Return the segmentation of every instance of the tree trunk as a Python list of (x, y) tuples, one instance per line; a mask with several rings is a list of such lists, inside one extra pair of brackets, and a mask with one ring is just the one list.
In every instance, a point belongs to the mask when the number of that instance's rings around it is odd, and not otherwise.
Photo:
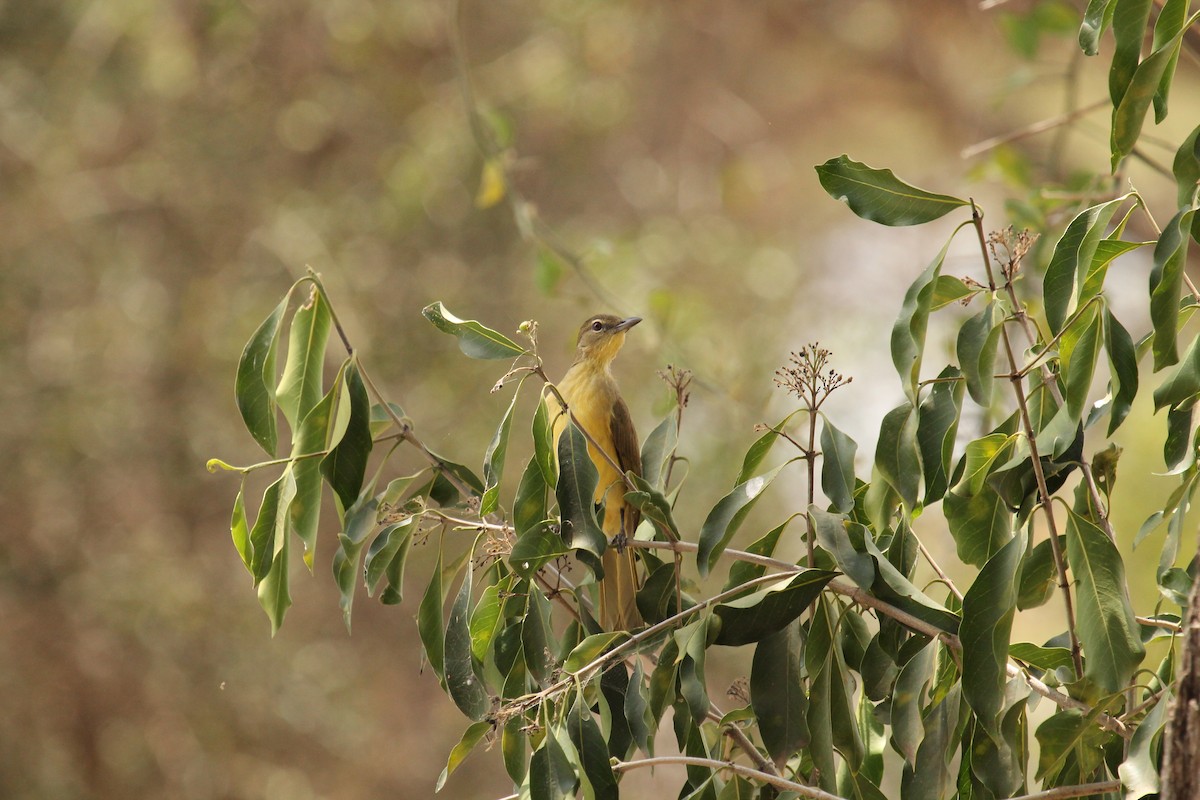
[(1162, 800), (1195, 800), (1200, 797), (1200, 580), (1196, 580), (1190, 593), (1188, 610), (1183, 622), (1181, 657), (1178, 670), (1177, 693), (1164, 735), (1164, 751), (1162, 767)]

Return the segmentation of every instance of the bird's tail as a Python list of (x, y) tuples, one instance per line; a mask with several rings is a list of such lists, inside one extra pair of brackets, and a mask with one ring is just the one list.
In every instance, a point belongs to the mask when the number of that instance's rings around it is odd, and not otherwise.
[(629, 631), (641, 626), (642, 620), (636, 604), (636, 592), (640, 589), (633, 548), (617, 548), (610, 546), (604, 551), (602, 560), (604, 576), (599, 586), (599, 622), (605, 631)]

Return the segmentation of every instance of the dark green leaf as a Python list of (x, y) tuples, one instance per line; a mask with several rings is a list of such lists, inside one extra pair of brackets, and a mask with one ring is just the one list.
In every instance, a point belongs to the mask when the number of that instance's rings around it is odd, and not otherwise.
[(1019, 532), (985, 564), (963, 598), (962, 622), (958, 634), (962, 643), (963, 695), (981, 723), (997, 742), (1001, 739), (999, 720), (1005, 701), (1006, 670), (1009, 642), (1017, 601), (1017, 580), (1026, 545), (1024, 534)]
[(468, 628), (470, 635), (470, 651), (475, 663), (483, 663), (491, 647), (501, 622), (502, 592), (507, 593), (509, 584), (506, 579), (500, 583), (495, 583), (485, 586), (481, 592), (479, 601), (471, 612)]
[(258, 327), (247, 343), (240, 358), (235, 383), (235, 395), (238, 407), (245, 425), (250, 433), (269, 455), (274, 456), (277, 446), (276, 402), (274, 393), (276, 356), (277, 352), (280, 325), (291, 295), (290, 291)]
[(1056, 334), (1061, 331), (1070, 313), (1080, 302), (1080, 291), (1097, 251), (1098, 246), (1116, 209), (1128, 199), (1128, 194), (1085, 209), (1072, 220), (1057, 243), (1044, 277), (1043, 288), (1046, 318), (1052, 332)]
[(340, 394), (337, 404), (337, 416), (340, 420), (345, 412), (346, 418), (344, 432), (339, 436), (331, 452), (321, 462), (319, 469), (339, 500), (341, 509), (347, 509), (355, 502), (362, 487), (367, 463), (372, 447), (372, 436), (370, 428), (370, 403), (355, 360), (351, 359), (345, 364)]
[(473, 571), (472, 560), (468, 559), (463, 581), (450, 613), (446, 628), (444, 642), (445, 666), (445, 679), (448, 692), (460, 710), (471, 719), (480, 720), (487, 712), (490, 704), (487, 692), (477, 674), (472, 661), (472, 639), (469, 624), (469, 617), (471, 609)]
[(1190, 405), (1185, 408), (1169, 410), (1167, 415), (1168, 431), (1164, 446), (1164, 460), (1169, 469), (1173, 470), (1177, 469), (1180, 463), (1188, 456), (1190, 443), (1193, 431), (1192, 424), (1194, 406)]
[(249, 534), (251, 560), (249, 566), (256, 585), (265, 578), (273, 563), (278, 560), (284, 549), (287, 541), (287, 521), (289, 509), (296, 492), (294, 473), (290, 468), (286, 468), (281, 476), (266, 489), (254, 523)]
[(557, 480), (557, 470), (553, 432), (553, 415), (558, 415), (558, 407), (556, 402), (552, 411), (550, 403), (544, 398), (538, 405), (534, 415), (532, 426), (532, 434), (534, 445), (534, 460), (538, 466), (546, 486), (555, 487)]
[(743, 597), (718, 605), (714, 612), (722, 624), (714, 644), (729, 646), (736, 646), (758, 641), (770, 634), (782, 629), (799, 616), (818, 597), (825, 586), (838, 573), (817, 569), (804, 569), (793, 575)]
[(950, 769), (950, 763), (958, 748), (959, 727), (961, 708), (960, 686), (956, 684), (940, 702), (932, 703), (922, 719), (923, 736), (919, 744), (914, 764), (911, 768), (906, 764), (902, 776), (902, 797), (927, 798), (942, 798), (951, 796), (955, 785), (955, 775)]
[(453, 335), (457, 338), (460, 350), (469, 357), (479, 359), (498, 359), (515, 358), (525, 353), (525, 350), (506, 337), (474, 320), (462, 320), (447, 311), (439, 300), (423, 309), (422, 314), (441, 331)]
[(585, 561), (600, 575), (602, 571), (599, 565), (600, 557), (608, 542), (597, 522), (593, 500), (598, 478), (598, 472), (589, 454), (586, 438), (578, 427), (572, 421), (559, 437), (558, 444), (559, 473), (556, 491), (562, 522), (562, 535), (572, 548), (594, 557)]
[(674, 519), (670, 501), (664, 496), (660, 490), (652, 486), (640, 476), (630, 470), (628, 477), (639, 490), (626, 493), (624, 497), (627, 503), (639, 509), (645, 518), (649, 519), (668, 539), (680, 539), (681, 535)]
[(591, 795), (585, 791), (585, 795), (596, 800), (616, 800), (619, 795), (616, 780), (610, 765), (609, 750), (596, 720), (581, 699), (577, 698), (568, 715), (566, 724), (570, 739), (579, 757), (579, 765), (591, 788)]
[(508, 558), (510, 566), (521, 576), (528, 578), (545, 564), (555, 559), (565, 556), (571, 552), (571, 546), (560, 534), (556, 527), (545, 521), (521, 532)]
[(923, 502), (926, 506), (941, 498), (948, 487), (950, 464), (952, 458), (965, 385), (957, 368), (949, 366), (940, 373), (930, 392), (919, 406), (917, 436), (926, 490)]
[(1104, 320), (1105, 345), (1110, 367), (1110, 388), (1112, 399), (1109, 424), (1107, 433), (1110, 437), (1129, 414), (1139, 387), (1138, 360), (1136, 349), (1131, 336), (1110, 310), (1106, 308)]
[[(1022, 567), (1018, 596), (1018, 609), (1024, 610), (1040, 606), (1049, 600), (1054, 590), (1057, 574), (1053, 558), (1053, 553), (1049, 539), (1045, 539), (1032, 548)], [(1060, 547), (1065, 551), (1065, 538), (1059, 535)]]
[(990, 486), (983, 486), (978, 494), (963, 496), (956, 490), (947, 493), (943, 501), (943, 509), (951, 535), (954, 539), (960, 561), (981, 567), (1012, 539), (1013, 512), (1003, 498)]
[(781, 470), (788, 462), (774, 469), (741, 482), (711, 510), (700, 531), (697, 563), (701, 575), (706, 576), (732, 538), (744, 516), (744, 511), (748, 510), (764, 490), (770, 485)]
[(920, 744), (926, 734), (921, 720), (922, 710), (929, 702), (927, 689), (933, 677), (933, 669), (936, 651), (933, 647), (925, 646), (908, 660), (900, 670), (895, 680), (895, 689), (891, 698), (892, 737), (897, 750), (909, 765), (915, 764)]
[(804, 691), (803, 656), (804, 637), (798, 618), (780, 630), (760, 640), (755, 648), (750, 677), (750, 695), (760, 734), (768, 753), (777, 765), (785, 763), (792, 754), (807, 744), (809, 737), (806, 715), (808, 704)]
[(855, 488), (854, 463), (857, 447), (853, 439), (833, 425), (828, 418), (822, 415), (822, 428), (820, 443), (823, 459), (821, 474), (821, 489), (829, 499), (834, 510), (847, 513), (854, 508), (854, 492)]
[(1078, 633), (1086, 659), (1085, 677), (1089, 678), (1105, 692), (1117, 692), (1124, 688), (1145, 655), (1130, 602), (1123, 563), (1119, 551), (1100, 528), (1069, 509), (1066, 536), (1068, 559), (1077, 583), (1077, 605)]
[(832, 198), (846, 202), (857, 216), (889, 226), (899, 226), (920, 224), (934, 220), (959, 207), (967, 205), (967, 201), (950, 196), (931, 193), (902, 182), (888, 169), (874, 169), (843, 155), (832, 159), (816, 168), (821, 185)]
[(518, 538), (531, 529), (546, 518), (546, 486), (536, 459), (531, 458), (522, 474), (513, 505), (513, 524)]
[(917, 415), (912, 403), (906, 402), (886, 414), (881, 424), (875, 460), (875, 466), (884, 479), (897, 493), (910, 511), (916, 508), (921, 477), (920, 456), (917, 445)]
[(966, 379), (968, 392), (979, 405), (986, 407), (990, 406), (994, 383), (994, 371), (996, 354), (1003, 321), (1006, 312), (999, 301), (993, 300), (984, 309), (964, 323), (958, 334), (956, 348), (960, 367)]
[(1014, 643), (1009, 646), (1009, 656), (1029, 665), (1045, 671), (1053, 671), (1060, 668), (1069, 668), (1073, 666), (1073, 661), (1070, 649), (1063, 647), (1041, 647), (1028, 643)]
[(1200, 392), (1200, 337), (1191, 342), (1182, 360), (1177, 367), (1164, 376), (1161, 383), (1153, 392), (1154, 405), (1156, 411), (1166, 407), (1173, 409), (1190, 409)]
[(549, 602), (538, 590), (531, 588), (527, 595), (527, 604), (521, 633), (523, 654), (530, 674), (542, 685), (546, 684), (555, 665), (553, 656), (548, 647), (549, 639), (547, 626), (550, 613)]
[(417, 618), (418, 630), (427, 659), (439, 680), (445, 687), (444, 670), (444, 630), (442, 618), (442, 607), (445, 596), (443, 585), (443, 559), (439, 544), (439, 555), (429, 583), (419, 606)]
[(923, 272), (910, 286), (905, 295), (900, 312), (891, 330), (890, 345), (893, 362), (909, 400), (915, 404), (931, 303), (934, 291), (934, 284), (938, 277), (953, 237), (950, 238), (939, 253)]
[(647, 692), (641, 659), (635, 660), (624, 703), (624, 714), (629, 726), (631, 736), (638, 748), (649, 755), (653, 755), (653, 741), (651, 735), (656, 723), (649, 710)]
[(1155, 118), (1156, 124), (1161, 122), (1166, 118), (1168, 109), (1168, 98), (1182, 43), (1181, 36), (1189, 11), (1190, 0), (1167, 0), (1162, 5), (1155, 23), (1152, 45), (1152, 53), (1167, 48), (1171, 48), (1171, 58), (1163, 70), (1163, 74), (1154, 96)]
[(314, 458), (298, 458), (299, 456), (322, 452), (327, 440), (333, 414), (335, 399), (340, 392), (340, 385), (336, 383), (321, 400), (307, 412), (293, 436), (292, 456), (297, 459), (289, 467), (294, 470), (296, 485), (296, 496), (291, 506), (289, 519), (292, 529), (304, 544), (304, 563), (312, 571), (322, 496), (322, 478), (319, 461)]
[(707, 694), (705, 674), (705, 650), (707, 643), (710, 618), (705, 616), (675, 631), (673, 635), (683, 657), (680, 663), (680, 691), (687, 704), (695, 725), (703, 724), (711, 705)]
[(451, 507), (462, 503), (470, 499), (462, 497), (457, 487), (448, 480), (445, 473), (452, 474), (469, 489), (472, 498), (481, 497), (484, 491), (483, 483), (475, 473), (467, 467), (431, 451), (430, 455), (437, 459), (440, 466), (436, 474), (429, 492), (429, 496), (442, 507)]
[(566, 754), (557, 738), (548, 732), (541, 745), (531, 756), (528, 774), (529, 790), (531, 800), (567, 800), (574, 797), (578, 781), (573, 764)]

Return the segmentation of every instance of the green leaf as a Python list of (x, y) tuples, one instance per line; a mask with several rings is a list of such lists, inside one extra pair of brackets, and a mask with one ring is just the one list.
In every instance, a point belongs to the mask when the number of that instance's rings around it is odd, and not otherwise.
[(894, 365), (901, 379), (906, 395), (915, 404), (931, 303), (934, 291), (934, 284), (938, 277), (953, 237), (950, 238), (939, 253), (924, 271), (908, 288), (899, 314), (893, 325), (890, 340), (891, 353)]
[(286, 530), (288, 512), (296, 491), (294, 473), (290, 468), (286, 468), (281, 476), (265, 490), (257, 516), (249, 534), (251, 561), (249, 565), (257, 586), (266, 576), (272, 565), (279, 558), (285, 547), (287, 539)]
[(548, 522), (543, 522), (521, 532), (508, 557), (509, 564), (518, 575), (529, 578), (548, 562), (567, 556), (571, 551), (572, 547), (560, 534), (556, 527)]
[(931, 193), (902, 182), (888, 169), (874, 169), (844, 155), (831, 159), (816, 168), (821, 185), (832, 198), (846, 202), (856, 216), (888, 226), (902, 226), (920, 224), (934, 220), (957, 208), (969, 204), (964, 200), (946, 195)]
[(244, 504), (244, 483), (236, 495), (231, 518), (231, 534), (235, 547), (247, 569), (252, 572), (252, 550), (250, 542), (250, 537)]
[(496, 510), (499, 497), (499, 483), (503, 475), (506, 454), (513, 413), (524, 379), (518, 385), (497, 429), (485, 452), (483, 470), (485, 490), (481, 499), (480, 516), (487, 516)]
[(705, 649), (707, 643), (710, 617), (705, 616), (675, 631), (673, 636), (678, 644), (682, 658), (680, 664), (680, 692), (686, 701), (693, 720), (697, 726), (703, 723), (710, 708), (710, 703), (707, 692), (705, 674)]
[(943, 509), (951, 535), (954, 539), (959, 559), (974, 566), (982, 566), (1012, 539), (1013, 523), (1013, 512), (1003, 498), (990, 486), (984, 486), (978, 494), (964, 496), (956, 490), (947, 493), (943, 501)]
[(442, 607), (445, 597), (443, 578), (443, 556), (439, 543), (439, 554), (430, 582), (427, 587), (418, 609), (417, 621), (420, 638), (425, 651), (425, 656), (438, 679), (445, 687), (444, 668), (445, 635), (442, 619)]
[(927, 689), (933, 677), (935, 648), (926, 646), (913, 655), (900, 669), (895, 681), (895, 688), (891, 698), (891, 712), (892, 736), (897, 750), (909, 765), (915, 764), (920, 744), (925, 734), (921, 718), (922, 709), (929, 701)]
[(566, 725), (569, 736), (579, 758), (579, 764), (591, 790), (590, 794), (584, 789), (584, 796), (593, 800), (617, 800), (619, 795), (616, 779), (611, 768), (609, 750), (599, 726), (580, 696), (576, 700), (568, 714)]
[(571, 422), (560, 436), (558, 442), (559, 473), (556, 491), (562, 522), (562, 537), (585, 559), (587, 553), (595, 558), (585, 560), (601, 577), (600, 556), (607, 545), (607, 540), (597, 523), (593, 501), (598, 477), (598, 472), (589, 454), (586, 438), (575, 423)]
[(714, 614), (723, 622), (714, 644), (726, 646), (738, 646), (758, 641), (788, 625), (809, 607), (826, 585), (838, 573), (817, 569), (803, 569), (793, 575), (743, 597), (717, 605)]
[(1072, 422), (1077, 424), (1082, 418), (1100, 350), (1101, 332), (1101, 311), (1096, 305), (1092, 305), (1075, 319), (1066, 329), (1060, 340), (1060, 352), (1061, 372), (1065, 379), (1065, 405)]
[(627, 476), (638, 490), (627, 492), (624, 496), (625, 502), (639, 509), (643, 515), (664, 532), (668, 538), (678, 539), (682, 538), (674, 518), (670, 502), (659, 489), (652, 486), (634, 472), (630, 471)]
[(963, 280), (955, 276), (939, 275), (934, 284), (934, 291), (930, 306), (930, 311), (936, 311), (956, 302), (967, 303), (969, 299), (982, 290), (968, 286)]
[(1046, 318), (1053, 334), (1061, 331), (1070, 313), (1080, 302), (1080, 291), (1107, 227), (1116, 209), (1128, 199), (1128, 194), (1083, 210), (1070, 223), (1057, 243), (1044, 277), (1043, 290)]
[(750, 698), (758, 724), (758, 729), (768, 753), (777, 765), (785, 763), (790, 755), (806, 745), (810, 739), (807, 721), (808, 700), (804, 692), (803, 655), (804, 638), (798, 618), (775, 633), (762, 638), (755, 647), (750, 676)]
[(886, 414), (881, 424), (875, 460), (875, 466), (884, 479), (897, 493), (910, 511), (917, 507), (921, 476), (920, 454), (917, 445), (918, 418), (914, 407), (910, 402), (906, 402)]
[(370, 403), (355, 360), (351, 359), (346, 363), (338, 404), (338, 417), (346, 414), (345, 428), (332, 450), (320, 463), (320, 471), (339, 499), (341, 509), (347, 509), (355, 502), (362, 487), (368, 459), (372, 449), (372, 436), (370, 428)]
[(474, 720), (481, 720), (488, 711), (490, 704), (487, 692), (473, 665), (472, 656), (472, 639), (469, 624), (473, 575), (472, 559), (468, 558), (465, 574), (459, 591), (450, 613), (444, 637), (445, 677), (448, 692), (457, 706), (465, 715)]
[(1156, 756), (1158, 745), (1162, 737), (1166, 713), (1171, 704), (1171, 698), (1169, 693), (1160, 699), (1137, 727), (1130, 741), (1128, 754), (1118, 771), (1123, 786), (1125, 800), (1140, 800), (1144, 797), (1158, 794), (1160, 790), (1159, 773)]
[[(1111, 140), (1112, 168), (1114, 173), (1122, 160), (1133, 151), (1141, 132), (1149, 106), (1159, 92), (1169, 67), (1173, 68), (1177, 59), (1182, 35), (1182, 30), (1175, 37), (1138, 64), (1126, 91), (1114, 106)], [(1136, 0), (1148, 4), (1150, 0)]]
[[(1057, 576), (1050, 540), (1045, 539), (1032, 548), (1022, 567), (1018, 596), (1018, 609), (1024, 610), (1040, 606), (1047, 602), (1053, 593)], [(1065, 551), (1065, 538), (1059, 535), (1060, 547)]]
[(675, 452), (678, 440), (678, 408), (659, 423), (643, 442), (641, 453), (643, 472), (642, 476), (649, 485), (660, 490), (665, 490), (666, 473), (670, 459)]
[(552, 487), (556, 485), (558, 477), (555, 442), (553, 437), (552, 414), (557, 415), (559, 408), (556, 403), (553, 411), (550, 407), (550, 402), (544, 397), (538, 405), (533, 418), (532, 429), (532, 436), (534, 444), (534, 460), (538, 466), (546, 486)]
[[(1156, 124), (1161, 122), (1166, 118), (1168, 110), (1168, 98), (1182, 43), (1181, 33), (1184, 28), (1189, 11), (1190, 0), (1167, 0), (1162, 5), (1155, 25), (1152, 46), (1152, 53), (1167, 48), (1172, 48), (1171, 59), (1165, 67), (1158, 87), (1153, 98)], [(1171, 46), (1178, 37), (1179, 43)]]
[(529, 795), (532, 800), (567, 800), (576, 796), (575, 791), (579, 782), (573, 764), (564, 751), (559, 740), (549, 732), (544, 738), (541, 745), (531, 756), (528, 772)]
[(1105, 692), (1118, 692), (1126, 686), (1145, 654), (1130, 602), (1124, 567), (1119, 551), (1099, 527), (1069, 509), (1066, 536), (1068, 560), (1077, 583), (1077, 605), (1078, 633), (1086, 658), (1085, 675)]
[(340, 594), (339, 601), (347, 631), (351, 631), (351, 617), (353, 600), (359, 574), (359, 557), (368, 537), (375, 527), (377, 515), (377, 501), (373, 496), (373, 484), (364, 490), (346, 512), (342, 533), (338, 535), (339, 547), (335, 552), (332, 564), (333, 575)]
[(1024, 534), (1019, 532), (985, 564), (963, 598), (962, 622), (959, 631), (962, 647), (963, 677), (962, 682), (964, 698), (976, 713), (978, 719), (994, 740), (1000, 741), (999, 719), (1004, 703), (1009, 640), (1017, 602), (1017, 580), (1026, 544)]
[(593, 661), (621, 640), (628, 638), (629, 633), (622, 631), (593, 634), (587, 637), (572, 649), (564, 662), (563, 669), (570, 674), (575, 674)]
[(1041, 670), (1051, 671), (1061, 668), (1069, 668), (1073, 666), (1073, 661), (1070, 649), (1063, 647), (1042, 647), (1028, 643), (1012, 643), (1009, 648), (1009, 656)]
[(371, 405), (370, 412), (370, 429), (372, 437), (376, 437), (382, 435), (396, 423), (391, 414), (402, 420), (406, 417), (403, 409), (396, 403), (388, 402), (386, 410), (383, 404), (376, 403)]
[(822, 415), (823, 422), (820, 443), (823, 459), (821, 474), (821, 487), (834, 509), (841, 512), (848, 512), (854, 508), (854, 492), (856, 485), (854, 471), (854, 462), (857, 449), (857, 445), (852, 438), (834, 426), (826, 416)]
[(422, 315), (440, 330), (456, 337), (461, 351), (469, 357), (477, 359), (500, 359), (515, 358), (524, 354), (525, 350), (506, 337), (474, 320), (461, 320), (446, 310), (440, 301), (423, 308)]
[(1107, 435), (1111, 436), (1127, 417), (1131, 409), (1139, 387), (1138, 360), (1137, 351), (1131, 336), (1110, 310), (1106, 308), (1104, 319), (1105, 349), (1107, 353), (1110, 369), (1110, 390), (1112, 401)]
[[(727, 581), (722, 590), (726, 591), (761, 576), (765, 574), (766, 566), (738, 560), (731, 565)], [(785, 521), (768, 532), (745, 548), (746, 552), (769, 557), (772, 556), (782, 533), (796, 515), (792, 515)]]
[(335, 383), (330, 390), (306, 415), (293, 436), (292, 457), (298, 459), (289, 464), (295, 475), (296, 495), (291, 505), (289, 519), (292, 529), (304, 544), (304, 563), (312, 571), (319, 523), (322, 494), (322, 478), (319, 461), (314, 458), (297, 458), (304, 455), (319, 453), (324, 449), (331, 423), (335, 398), (340, 392), (340, 386)]
[(518, 538), (546, 519), (546, 487), (539, 466), (532, 457), (524, 469), (513, 504), (513, 524)]
[[(287, 357), (276, 393), (277, 403), (294, 432), (308, 414), (322, 399), (323, 368), (326, 343), (331, 325), (331, 316), (327, 302), (315, 288), (307, 302), (296, 311), (291, 323)], [(293, 444), (299, 437), (294, 433)]]
[(955, 775), (950, 769), (950, 763), (958, 748), (961, 710), (960, 685), (956, 684), (940, 702), (932, 703), (922, 719), (923, 734), (912, 767), (904, 766), (901, 787), (901, 797), (932, 798), (942, 798), (951, 796), (955, 787)]
[(1182, 143), (1176, 152), (1173, 162), (1172, 171), (1177, 183), (1177, 205), (1184, 208), (1194, 206), (1196, 201), (1197, 189), (1200, 182), (1200, 126), (1197, 126)]
[(1154, 372), (1178, 362), (1176, 343), (1179, 325), (1180, 300), (1190, 232), (1195, 209), (1189, 207), (1180, 210), (1165, 227), (1154, 250), (1154, 264), (1150, 277), (1150, 313), (1154, 330), (1153, 337)]
[(402, 601), (404, 569), (418, 518), (410, 517), (402, 521), (384, 527), (371, 543), (364, 560), (365, 582), (369, 596), (385, 574), (387, 578), (387, 586), (380, 598), (384, 604), (397, 604)]
[(492, 722), (485, 720), (481, 720), (470, 725), (463, 734), (459, 742), (451, 749), (446, 766), (442, 771), (437, 780), (435, 787), (435, 792), (440, 792), (448, 778), (476, 747), (479, 742), (492, 728)]
[(1009, 434), (995, 432), (970, 442), (965, 448), (963, 473), (955, 487), (955, 491), (967, 496), (978, 494), (984, 487), (988, 476), (1007, 464), (1013, 456), (1018, 444), (1023, 438), (1023, 434)]
[(653, 755), (653, 741), (651, 737), (655, 722), (649, 710), (648, 699), (641, 659), (636, 658), (624, 702), (624, 715), (628, 722), (632, 739), (638, 748), (649, 755)]
[(1086, 775), (1103, 764), (1102, 745), (1105, 737), (1103, 732), (1096, 724), (1095, 720), (1075, 710), (1064, 710), (1056, 713), (1040, 725), (1035, 733), (1040, 751), (1035, 779), (1045, 778), (1048, 783), (1057, 783), (1066, 766), (1073, 761), (1082, 775)]
[(523, 655), (529, 672), (543, 687), (547, 682), (555, 665), (553, 654), (549, 653), (547, 623), (550, 613), (549, 602), (537, 589), (532, 589), (527, 594), (526, 608), (521, 633)]
[(701, 576), (706, 576), (729, 543), (744, 517), (745, 513), (790, 461), (763, 474), (744, 480), (716, 504), (707, 517), (700, 531), (697, 563)]
[(508, 582), (488, 584), (481, 592), (479, 601), (470, 615), (469, 627), (471, 656), (476, 663), (482, 663), (486, 658), (501, 621), (501, 612), (502, 600), (500, 596), (501, 591), (507, 591)]
[(251, 434), (269, 455), (274, 456), (277, 446), (276, 402), (274, 393), (276, 356), (278, 344), (280, 324), (291, 296), (290, 290), (267, 318), (260, 324), (245, 346), (240, 358), (235, 383), (235, 398), (244, 423)]
[(803, 409), (799, 409), (790, 413), (777, 424), (760, 436), (748, 449), (745, 455), (736, 483), (742, 483), (750, 479), (756, 472), (790, 420)]
[[(1081, 306), (1092, 298), (1101, 295), (1108, 270), (1113, 261), (1124, 254), (1143, 247), (1154, 244), (1154, 242), (1131, 242), (1113, 238), (1105, 238), (1098, 243), (1090, 265), (1087, 268), (1076, 305)], [(1118, 229), (1124, 224), (1124, 219)]]
[(929, 505), (942, 497), (948, 487), (951, 462), (965, 387), (960, 370), (949, 365), (939, 374), (938, 379), (918, 409), (917, 439), (926, 490), (923, 503)]
[(1115, 44), (1115, 49), (1109, 73), (1109, 83), (1110, 97), (1114, 108), (1120, 105), (1137, 70), (1149, 17), (1149, 12), (1152, 4), (1151, 0), (1116, 0), (1115, 7), (1111, 19)]
[(1078, 37), (1079, 45), (1086, 55), (1093, 56), (1097, 55), (1099, 38), (1112, 21), (1115, 0), (1089, 0), (1080, 29)]
[(993, 300), (982, 310), (962, 325), (958, 334), (956, 348), (960, 367), (965, 377), (968, 391), (975, 402), (986, 408), (990, 406), (994, 383), (994, 367), (1001, 329), (1006, 311), (998, 300)]
[(1186, 408), (1170, 409), (1167, 416), (1168, 431), (1163, 450), (1165, 463), (1172, 471), (1177, 470), (1179, 465), (1189, 453), (1189, 447), (1192, 435), (1192, 420), (1195, 407), (1189, 404)]

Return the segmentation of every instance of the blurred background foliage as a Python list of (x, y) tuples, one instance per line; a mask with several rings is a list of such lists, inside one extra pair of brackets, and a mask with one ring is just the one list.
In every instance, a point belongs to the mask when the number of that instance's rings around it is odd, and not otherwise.
[[(755, 426), (792, 410), (770, 379), (789, 351), (819, 339), (853, 383), (825, 410), (858, 440), (865, 470), (880, 416), (901, 397), (887, 354), (887, 333), (906, 286), (935, 253), (953, 223), (884, 232), (856, 219), (822, 193), (811, 167), (842, 151), (931, 189), (980, 198), (993, 227), (1041, 217), (1052, 192), (1073, 193), (1107, 163), (1104, 115), (963, 160), (964, 147), (1104, 97), (1104, 72), (1073, 45), (1080, 3), (1010, 3), (982, 12), (974, 2), (853, 0), (662, 3), (572, 0), (466, 2), (463, 32), (478, 100), (491, 128), (511, 143), (513, 188), (612, 300), (600, 299), (574, 269), (521, 236), (507, 204), (477, 207), (484, 162), (467, 125), (446, 2), (411, 0), (0, 0), (0, 450), (6, 457), (0, 489), (0, 796), (7, 798), (347, 798), (428, 796), (464, 721), (421, 668), (411, 598), (396, 609), (359, 598), (353, 638), (346, 635), (329, 572), (332, 514), (317, 552), (317, 579), (297, 579), (288, 624), (274, 640), (227, 533), (234, 481), (204, 473), (206, 458), (256, 459), (232, 402), (232, 374), (244, 341), (306, 264), (321, 272), (357, 349), (432, 448), (474, 465), (507, 401), (489, 394), (496, 365), (467, 361), (418, 314), (433, 299), (505, 332), (536, 318), (551, 374), (566, 369), (578, 320), (599, 309), (645, 316), (617, 370), (643, 434), (670, 408), (671, 392), (652, 375), (671, 362), (697, 374), (680, 450), (692, 463), (677, 519), (693, 531), (732, 479)], [(1118, 439), (1125, 447), (1116, 521), (1124, 544), (1168, 486), (1142, 476), (1161, 467), (1159, 426), (1142, 406)], [(446, 786), (453, 797), (496, 798), (511, 791), (497, 757), (475, 757)], [(1181, 67), (1163, 140), (1177, 143), (1196, 117), (1195, 61)], [(802, 472), (758, 508), (747, 541), (799, 501)], [(1173, 185), (1142, 159), (1126, 174), (1147, 197), (1173, 209)], [(1153, 605), (1154, 546), (1130, 562), (1139, 612)], [(1147, 268), (1130, 258), (1128, 327), (1140, 334)], [(967, 241), (946, 262), (952, 275), (978, 268)]]

